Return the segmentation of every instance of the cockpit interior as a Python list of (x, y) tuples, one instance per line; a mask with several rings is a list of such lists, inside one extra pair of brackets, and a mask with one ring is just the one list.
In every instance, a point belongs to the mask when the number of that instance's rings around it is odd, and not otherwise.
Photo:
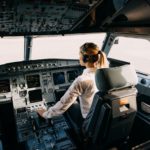
[[(131, 38), (145, 40), (150, 45), (150, 0), (0, 0), (0, 35), (1, 39), (19, 37), (24, 37), (24, 53), (23, 60), (5, 63), (0, 64), (0, 150), (92, 150), (106, 150), (110, 149), (123, 150), (146, 150), (150, 149), (150, 74), (147, 63), (142, 65), (147, 69), (146, 72), (141, 70), (133, 69), (131, 64), (130, 59), (122, 60), (125, 56), (122, 50), (122, 58), (113, 57), (111, 52), (113, 47), (121, 44), (121, 39), (117, 39), (121, 37), (129, 39), (128, 45), (134, 45)], [(63, 36), (68, 35), (89, 34), (89, 36), (94, 36), (93, 33), (105, 33), (105, 37), (101, 45), (101, 49), (106, 53), (108, 60), (109, 68), (98, 70), (95, 78), (99, 90), (104, 92), (98, 92), (94, 98), (89, 114), (85, 120), (82, 128), (80, 128), (71, 120), (69, 111), (61, 115), (48, 119), (43, 118), (35, 111), (41, 108), (47, 109), (57, 103), (77, 77), (82, 74), (85, 67), (81, 66), (78, 59), (61, 58), (31, 59), (33, 39), (37, 37), (50, 36)], [(130, 53), (127, 57), (136, 56), (138, 50)], [(3, 49), (0, 47), (0, 54), (3, 55)], [(60, 55), (66, 50), (62, 47)], [(144, 52), (143, 55), (148, 56), (148, 52)], [(149, 57), (147, 57), (147, 62), (150, 63)]]

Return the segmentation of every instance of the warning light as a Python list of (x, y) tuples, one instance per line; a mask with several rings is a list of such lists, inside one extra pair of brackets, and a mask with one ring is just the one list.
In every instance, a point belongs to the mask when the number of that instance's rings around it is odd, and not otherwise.
[(125, 105), (129, 103), (128, 100), (129, 99), (121, 99), (119, 102), (120, 106), (121, 106)]

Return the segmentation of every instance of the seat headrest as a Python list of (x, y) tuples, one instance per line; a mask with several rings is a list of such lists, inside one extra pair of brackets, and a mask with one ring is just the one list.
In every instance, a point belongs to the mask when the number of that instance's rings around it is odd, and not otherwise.
[(99, 90), (104, 92), (109, 91), (120, 89), (127, 87), (136, 85), (138, 82), (138, 80), (135, 69), (134, 68), (131, 64), (126, 64), (128, 65), (125, 65), (117, 67), (107, 68), (97, 69), (95, 77), (97, 87)]

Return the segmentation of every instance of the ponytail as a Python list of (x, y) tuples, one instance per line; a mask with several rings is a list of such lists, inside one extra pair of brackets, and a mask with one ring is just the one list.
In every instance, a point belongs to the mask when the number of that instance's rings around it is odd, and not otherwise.
[(107, 58), (105, 53), (101, 51), (98, 52), (98, 53), (100, 56), (98, 62), (98, 67), (101, 68), (107, 68), (108, 67)]

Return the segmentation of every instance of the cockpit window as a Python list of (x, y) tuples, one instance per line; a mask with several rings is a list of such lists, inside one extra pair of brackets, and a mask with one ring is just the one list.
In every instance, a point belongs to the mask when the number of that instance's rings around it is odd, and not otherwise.
[(129, 62), (134, 65), (137, 71), (139, 71), (150, 74), (150, 68), (149, 70), (150, 62), (150, 40), (145, 38), (143, 39), (138, 37), (138, 38), (121, 37), (117, 37), (118, 41), (119, 42), (114, 42), (117, 44), (113, 44), (113, 45), (108, 55), (109, 58), (112, 58), (120, 60)]
[(23, 54), (24, 56), (24, 37), (2, 37), (4, 38), (0, 38), (0, 64), (3, 64), (11, 62), (22, 61), (24, 57)]
[(44, 37), (46, 36), (40, 37), (42, 36), (34, 37), (33, 40), (32, 51), (31, 58), (32, 60), (39, 59), (59, 58), (66, 59), (78, 59), (79, 57), (79, 49), (82, 44), (86, 42), (95, 42), (101, 49), (105, 35), (105, 33), (97, 33), (95, 34), (77, 34), (73, 35), (57, 36), (50, 36)]

